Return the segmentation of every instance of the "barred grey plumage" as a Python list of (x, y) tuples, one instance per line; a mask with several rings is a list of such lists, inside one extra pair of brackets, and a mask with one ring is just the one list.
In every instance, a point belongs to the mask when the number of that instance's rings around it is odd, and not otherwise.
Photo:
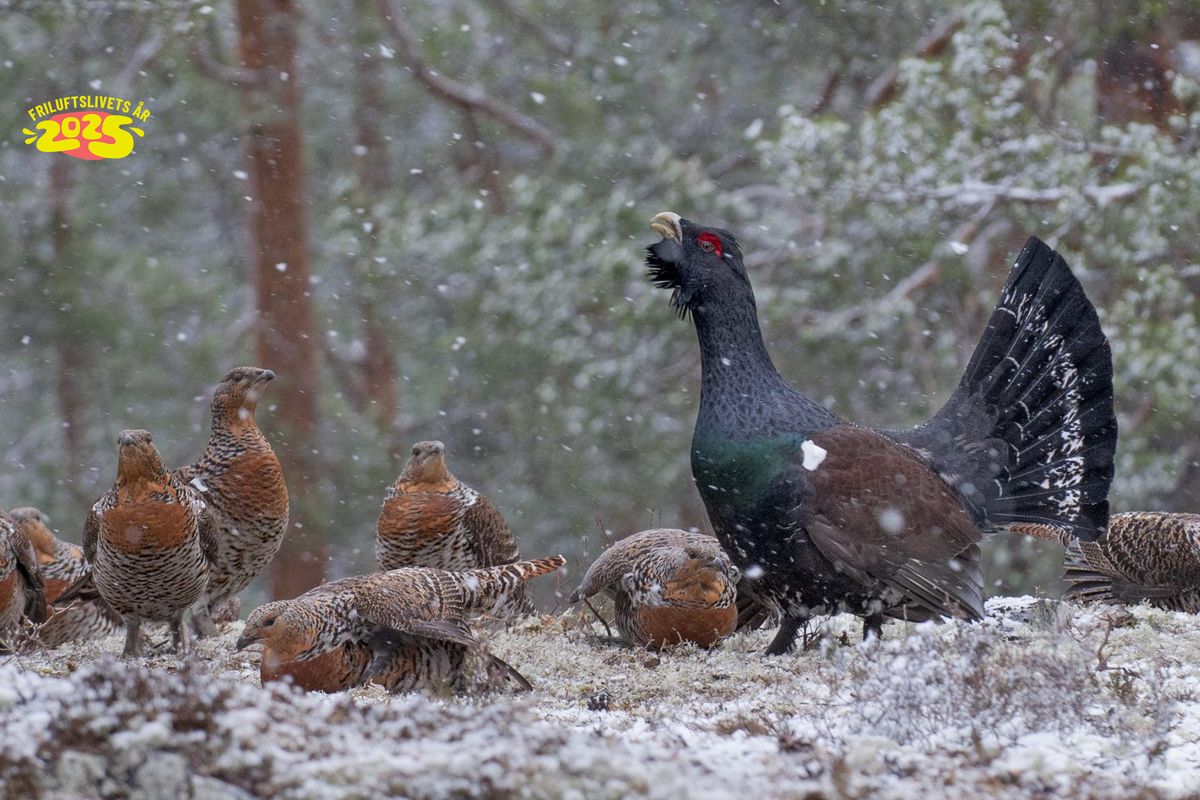
[[(264, 681), (288, 674), (306, 687), (332, 691), (372, 680), (398, 692), (421, 688), (442, 688), (458, 680), (465, 656), (481, 647), (468, 625), (469, 617), (509, 606), (513, 593), (528, 580), (560, 569), (566, 561), (560, 556), (462, 572), (410, 567), (347, 578), (321, 585), (293, 600), (271, 602), (254, 610), (248, 617), (237, 647), (264, 642), (260, 673)], [(486, 658), (490, 674), (506, 673), (521, 685), (529, 685), (516, 671), (493, 655)]]
[(633, 534), (612, 544), (590, 566), (579, 588), (570, 596), (570, 602), (578, 602), (603, 591), (615, 599), (616, 623), (623, 637), (633, 645), (663, 647), (690, 640), (706, 648), (733, 631), (737, 625), (736, 586), (741, 574), (713, 536), (676, 529), (652, 529)]
[(1107, 536), (1095, 542), (1070, 541), (1067, 546), (1064, 580), (1070, 584), (1065, 594), (1068, 599), (1127, 604), (1146, 602), (1159, 608), (1200, 614), (1200, 514), (1149, 512), (1130, 512), (1115, 515), (1111, 518)]

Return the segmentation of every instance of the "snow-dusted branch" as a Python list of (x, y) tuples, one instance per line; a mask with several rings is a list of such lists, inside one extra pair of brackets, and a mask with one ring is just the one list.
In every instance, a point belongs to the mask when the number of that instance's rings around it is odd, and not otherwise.
[[(993, 184), (980, 181), (967, 181), (960, 183), (924, 189), (887, 191), (878, 196), (885, 201), (892, 203), (905, 203), (925, 199), (955, 199), (965, 204), (981, 204), (998, 200), (1034, 204), (1047, 204), (1059, 202), (1073, 190), (1063, 188), (1052, 188), (1042, 189), (1002, 184)], [(1129, 198), (1142, 191), (1144, 183), (1125, 182), (1108, 185), (1087, 185), (1078, 190), (1086, 199), (1099, 206), (1104, 206), (1112, 202)]]
[[(921, 58), (934, 58), (940, 55), (948, 45), (956, 32), (963, 27), (964, 21), (960, 14), (952, 14), (939, 20), (930, 31), (917, 42), (914, 48), (914, 56)], [(869, 86), (866, 92), (867, 106), (873, 110), (887, 104), (895, 96), (899, 81), (899, 69), (897, 65), (892, 65)]]
[(425, 85), (433, 94), (450, 103), (468, 110), (478, 110), (539, 145), (547, 157), (553, 153), (554, 143), (550, 133), (531, 118), (477, 88), (462, 84), (439, 73), (420, 56), (420, 40), (415, 33), (401, 18), (400, 13), (391, 0), (376, 0), (378, 10), (397, 46), (397, 55), (412, 71), (415, 77)]
[[(798, 321), (801, 325), (807, 325), (831, 331), (837, 331), (859, 322), (869, 315), (894, 309), (903, 303), (914, 303), (914, 297), (927, 289), (940, 283), (942, 276), (941, 266), (937, 258), (932, 258), (895, 283), (891, 290), (881, 298), (872, 302), (859, 304), (830, 312), (820, 312), (813, 309), (805, 309)], [(985, 221), (995, 208), (996, 202), (994, 197), (968, 219), (963, 221), (951, 234), (948, 241), (959, 247), (969, 247), (979, 234)]]

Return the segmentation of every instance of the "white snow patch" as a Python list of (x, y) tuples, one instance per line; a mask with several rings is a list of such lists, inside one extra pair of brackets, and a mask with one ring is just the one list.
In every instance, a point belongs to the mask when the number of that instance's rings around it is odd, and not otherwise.
[(880, 526), (885, 532), (891, 535), (898, 535), (903, 532), (905, 525), (905, 516), (899, 509), (893, 506), (888, 506), (881, 511), (878, 518)]
[[(736, 634), (708, 652), (688, 645), (658, 654), (613, 645), (587, 610), (527, 620), (508, 630), (480, 630), (488, 649), (520, 670), (535, 685), (531, 693), (466, 697), (392, 696), (370, 687), (334, 695), (304, 694), (279, 684), (258, 686), (257, 654), (232, 650), (242, 624), (229, 624), (219, 638), (199, 641), (188, 664), (162, 651), (141, 660), (120, 661), (121, 637), (0, 659), (0, 796), (91, 796), (77, 785), (107, 796), (157, 796), (164, 787), (146, 784), (172, 764), (185, 770), (181, 797), (214, 780), (257, 796), (288, 798), (385, 796), (672, 797), (982, 797), (1003, 800), (1031, 797), (1188, 798), (1200, 783), (1200, 618), (1140, 607), (1121, 618), (1109, 610), (1025, 597), (990, 599), (983, 622), (886, 623), (882, 642), (859, 646), (860, 619), (845, 615), (813, 621), (816, 646), (781, 657), (762, 656), (773, 630)], [(164, 629), (149, 627), (152, 644), (167, 639)]]
[(824, 460), (827, 454), (827, 450), (821, 447), (811, 440), (805, 440), (801, 446), (803, 457), (802, 465), (804, 469), (811, 471), (816, 470)]

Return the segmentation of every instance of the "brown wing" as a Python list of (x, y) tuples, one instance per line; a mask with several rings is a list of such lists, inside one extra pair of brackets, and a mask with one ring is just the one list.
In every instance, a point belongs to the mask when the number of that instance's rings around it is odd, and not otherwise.
[(812, 487), (811, 518), (805, 523), (812, 541), (835, 565), (868, 586), (880, 584), (902, 592), (916, 608), (939, 615), (972, 618), (982, 617), (983, 609), (978, 530), (953, 489), (910, 449), (868, 429), (842, 424), (816, 435), (798, 452), (796, 467)]
[(97, 545), (102, 524), (101, 515), (116, 502), (115, 492), (109, 491), (101, 495), (86, 516), (82, 539), (82, 546), (85, 559), (91, 564), (95, 561)]
[(469, 506), (463, 517), (463, 524), (470, 537), (471, 544), (476, 552), (477, 565), (482, 568), (514, 562), (519, 559), (519, 549), (508, 525), (501, 514), (485, 496), (479, 494), (475, 502)]
[[(353, 596), (352, 603), (360, 618), (369, 625), (409, 634), (448, 641), (456, 641), (466, 636), (470, 642), (474, 641), (465, 625), (462, 599), (449, 574), (437, 570), (416, 568), (408, 568), (362, 576), (348, 584)], [(447, 624), (462, 631), (462, 636), (443, 627)]]
[(206, 559), (211, 567), (217, 566), (219, 557), (219, 527), (212, 513), (207, 504), (200, 503), (197, 519), (198, 531), (202, 550)]
[(182, 466), (171, 471), (169, 474), (181, 484), (190, 486), (192, 481), (198, 473), (196, 464)]

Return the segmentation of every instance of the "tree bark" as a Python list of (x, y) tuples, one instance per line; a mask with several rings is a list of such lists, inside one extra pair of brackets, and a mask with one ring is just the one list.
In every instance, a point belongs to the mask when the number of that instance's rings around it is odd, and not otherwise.
[[(85, 429), (86, 403), (87, 392), (83, 388), (87, 382), (85, 371), (89, 360), (85, 351), (88, 336), (82, 335), (74, 315), (69, 315), (59, 327), (55, 340), (57, 358), (56, 389), (65, 445), (64, 483), (68, 488), (74, 504), (86, 507), (89, 500), (88, 494), (80, 480), (81, 470), (84, 459), (83, 433)], [(65, 158), (53, 158), (49, 166), (49, 183), (51, 238), (55, 264), (61, 280), (74, 280), (69, 276), (75, 266), (70, 263), (71, 237), (69, 207), (71, 189), (70, 164)]]
[(370, 228), (363, 238), (356, 277), (360, 311), (364, 324), (365, 355), (360, 364), (365, 399), (368, 405), (367, 412), (380, 431), (386, 433), (392, 430), (397, 412), (396, 367), (391, 341), (385, 324), (380, 318), (377, 300), (378, 267), (374, 259), (386, 222), (384, 215), (377, 213), (378, 204), (392, 187), (391, 172), (382, 128), (386, 117), (381, 90), (383, 83), (377, 46), (383, 34), (372, 0), (358, 0), (356, 40), (358, 52), (356, 68), (357, 90), (355, 115), (357, 142), (363, 153), (357, 160), (357, 193), (359, 206), (366, 209)]
[(262, 79), (241, 87), (242, 106), (249, 124), (246, 159), (253, 195), (250, 217), (250, 271), (255, 289), (258, 320), (256, 350), (259, 365), (275, 370), (281, 378), (273, 388), (274, 421), (280, 429), (277, 448), (291, 498), (291, 526), (271, 569), (271, 592), (276, 599), (294, 597), (326, 579), (330, 551), (319, 526), (315, 524), (321, 466), (313, 456), (318, 428), (317, 338), (310, 292), (306, 185), (299, 78), (296, 67), (296, 9), (292, 0), (237, 0), (239, 65)]

